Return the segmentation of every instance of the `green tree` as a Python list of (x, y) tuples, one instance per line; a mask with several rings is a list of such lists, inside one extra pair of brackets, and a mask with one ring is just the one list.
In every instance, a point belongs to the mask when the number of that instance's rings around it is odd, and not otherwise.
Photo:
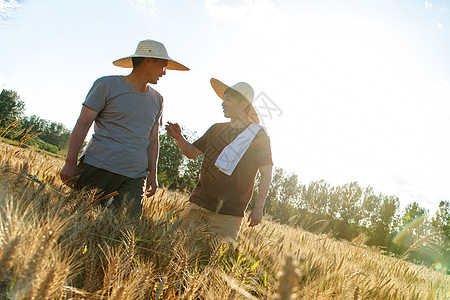
[(301, 189), (301, 203), (300, 207), (305, 209), (312, 213), (321, 215), (325, 216), (328, 211), (328, 206), (330, 198), (330, 184), (322, 180), (319, 181), (312, 181), (308, 186), (304, 185)]
[(441, 234), (441, 238), (440, 242), (441, 242), (442, 255), (440, 260), (447, 269), (447, 274), (450, 274), (450, 201), (440, 201), (439, 207), (431, 221), (433, 227), (437, 229)]
[(362, 209), (362, 189), (357, 182), (351, 182), (334, 189), (332, 194), (332, 204), (330, 203), (333, 211), (339, 219), (336, 229), (340, 237), (350, 240), (354, 237), (359, 234), (359, 225), (364, 216)]
[(57, 146), (59, 150), (67, 149), (68, 147), (71, 131), (69, 130), (61, 123), (50, 122), (43, 132), (39, 137), (40, 138), (46, 142), (51, 144)]
[(178, 188), (180, 181), (180, 168), (182, 164), (184, 159), (184, 155), (173, 138), (169, 136), (164, 132), (159, 135), (159, 140), (160, 146), (159, 150), (158, 171), (158, 180), (160, 185), (166, 186), (170, 189), (174, 189)]
[(450, 241), (450, 201), (440, 201), (439, 206), (439, 208), (432, 219), (432, 225), (443, 233), (444, 237), (449, 241)]
[(340, 192), (341, 188), (340, 187), (332, 186), (330, 189), (328, 205), (328, 213), (333, 219), (337, 219), (339, 218), (340, 200), (341, 194), (340, 196), (341, 190)]
[[(373, 194), (370, 196), (371, 200), (369, 200), (364, 204), (369, 205), (369, 208), (366, 207), (367, 212), (370, 213), (369, 217), (369, 221), (367, 225), (368, 234), (370, 239), (369, 244), (373, 245), (389, 247), (394, 233), (395, 226), (394, 222), (399, 206), (399, 199), (394, 196), (385, 196), (381, 194), (377, 196)], [(372, 208), (372, 204), (367, 204), (372, 200), (375, 204)], [(370, 207), (373, 209), (369, 211)]]
[(3, 128), (9, 125), (13, 122), (19, 119), (22, 115), (25, 109), (25, 105), (23, 101), (20, 100), (20, 96), (15, 91), (11, 90), (7, 90), (3, 89), (0, 95), (0, 128)]
[[(32, 117), (24, 117), (21, 121), (21, 127), (28, 130), (32, 133), (38, 133), (37, 139), (46, 143), (56, 146), (58, 150), (66, 150), (69, 142), (71, 131), (66, 128), (62, 123), (56, 123), (39, 117), (35, 115), (30, 116)], [(39, 142), (36, 143), (39, 145)]]
[(342, 219), (346, 222), (350, 222), (354, 224), (359, 225), (360, 221), (362, 220), (364, 216), (362, 208), (362, 189), (357, 182), (352, 182), (341, 186), (341, 203), (339, 213)]
[(421, 217), (427, 216), (428, 210), (420, 206), (417, 202), (413, 202), (413, 203), (408, 204), (405, 209), (404, 213), (401, 219), (402, 221), (402, 226), (405, 226), (409, 224), (414, 221), (418, 221), (417, 225), (423, 224), (425, 220), (425, 219)]
[(193, 190), (194, 186), (195, 187), (199, 180), (201, 167), (203, 159), (203, 155), (202, 155), (193, 159), (189, 159), (185, 158), (183, 164), (181, 168), (181, 180), (179, 188), (185, 190), (189, 192)]
[[(267, 212), (282, 223), (286, 223), (290, 218), (296, 214), (296, 205), (298, 205), (299, 196), (301, 191), (301, 187), (299, 183), (298, 176), (294, 173), (287, 174), (282, 168), (276, 167), (273, 173), (272, 179), (266, 201), (265, 207)], [(257, 187), (259, 182), (259, 178), (254, 191), (253, 199), (258, 192)]]
[(428, 215), (428, 210), (420, 206), (416, 201), (407, 205), (400, 219), (400, 227), (399, 232), (394, 240), (396, 246), (397, 246), (403, 251), (405, 251), (412, 245), (421, 238), (425, 236), (429, 233), (428, 222), (427, 213)]
[(23, 127), (28, 129), (29, 127), (31, 131), (36, 132), (43, 132), (46, 126), (46, 121), (42, 119), (35, 115), (33, 115), (29, 117), (25, 117), (21, 120), (22, 126)]
[[(181, 180), (178, 188), (181, 190), (185, 190), (189, 192), (195, 187), (199, 180), (201, 167), (203, 160), (204, 155), (201, 155), (193, 159), (189, 159), (184, 156), (183, 162), (179, 170), (181, 178)], [(193, 131), (183, 128), (184, 135), (187, 140), (192, 143), (199, 138), (197, 132)]]
[[(160, 184), (166, 186), (170, 189), (174, 189), (191, 191), (195, 186), (199, 178), (203, 155), (200, 156), (194, 159), (187, 159), (180, 149), (175, 139), (167, 135), (165, 131), (162, 131), (159, 136), (160, 146), (158, 165), (158, 180)], [(188, 141), (193, 142), (197, 137), (196, 133), (182, 127), (183, 134)]]
[(363, 225), (367, 227), (374, 223), (378, 218), (379, 215), (377, 209), (380, 205), (380, 200), (379, 196), (376, 195), (372, 187), (370, 186), (369, 186), (364, 189), (363, 193), (362, 206), (364, 212), (364, 216)]

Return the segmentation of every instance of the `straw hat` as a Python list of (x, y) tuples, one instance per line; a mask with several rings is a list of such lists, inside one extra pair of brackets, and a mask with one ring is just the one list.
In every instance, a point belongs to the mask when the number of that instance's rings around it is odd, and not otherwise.
[(251, 86), (244, 82), (240, 82), (230, 87), (215, 78), (211, 78), (210, 82), (214, 90), (219, 97), (223, 100), (224, 92), (229, 88), (230, 88), (237, 92), (249, 103), (251, 108), (248, 114), (248, 120), (253, 123), (259, 124), (259, 118), (254, 107), (252, 103), (254, 99), (254, 92)]
[(132, 68), (132, 57), (147, 57), (152, 58), (163, 59), (168, 61), (166, 68), (173, 70), (190, 70), (187, 67), (177, 62), (168, 56), (168, 53), (165, 47), (162, 43), (152, 40), (144, 40), (138, 43), (135, 53), (127, 57), (116, 60), (112, 63), (116, 66), (126, 68)]

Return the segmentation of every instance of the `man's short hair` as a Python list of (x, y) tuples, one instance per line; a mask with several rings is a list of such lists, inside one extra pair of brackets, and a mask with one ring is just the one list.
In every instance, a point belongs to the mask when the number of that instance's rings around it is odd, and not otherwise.
[(239, 103), (244, 102), (248, 103), (248, 101), (238, 92), (231, 88), (227, 88), (224, 93), (225, 94), (223, 95), (228, 94), (237, 100)]
[(146, 57), (132, 57), (132, 62), (133, 68), (137, 67), (137, 66), (141, 65), (145, 58)]
[[(143, 62), (147, 57), (132, 57), (131, 60), (132, 58), (132, 62), (133, 68), (134, 68), (142, 64)], [(155, 62), (159, 59), (155, 58), (150, 58)]]

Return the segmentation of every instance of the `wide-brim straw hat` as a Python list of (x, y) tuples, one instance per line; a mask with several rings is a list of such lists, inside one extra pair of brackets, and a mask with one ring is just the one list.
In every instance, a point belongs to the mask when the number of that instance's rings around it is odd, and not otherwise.
[(146, 57), (151, 58), (162, 59), (167, 60), (167, 64), (166, 69), (175, 70), (186, 70), (184, 71), (191, 70), (182, 64), (174, 60), (168, 56), (168, 52), (163, 44), (157, 41), (152, 40), (144, 40), (139, 43), (134, 54), (114, 61), (113, 64), (116, 66), (124, 68), (132, 68), (132, 57)]
[(224, 95), (225, 91), (229, 88), (235, 91), (241, 95), (250, 105), (250, 109), (248, 113), (248, 120), (253, 123), (259, 124), (260, 122), (258, 115), (252, 103), (254, 99), (254, 91), (252, 87), (247, 83), (243, 82), (239, 82), (232, 86), (231, 87), (214, 78), (211, 78), (210, 82), (214, 90), (219, 97), (223, 100)]

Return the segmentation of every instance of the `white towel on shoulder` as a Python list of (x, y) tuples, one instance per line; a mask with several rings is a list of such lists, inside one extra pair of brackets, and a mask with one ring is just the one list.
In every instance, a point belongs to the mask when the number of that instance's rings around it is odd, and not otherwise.
[(235, 168), (247, 150), (255, 137), (258, 131), (261, 129), (266, 130), (263, 126), (253, 123), (252, 123), (237, 137), (228, 145), (223, 149), (216, 161), (215, 165), (219, 170), (228, 175), (232, 174)]

